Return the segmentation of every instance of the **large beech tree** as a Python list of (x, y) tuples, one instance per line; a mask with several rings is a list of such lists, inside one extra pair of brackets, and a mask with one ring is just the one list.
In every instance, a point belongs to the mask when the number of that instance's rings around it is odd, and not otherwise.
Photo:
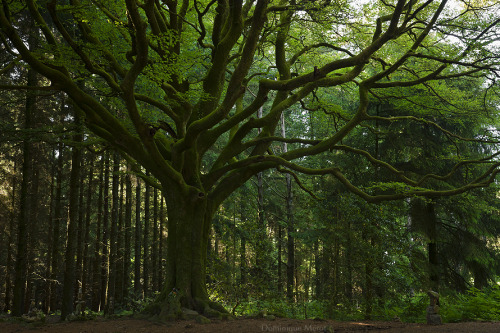
[[(266, 0), (124, 0), (29, 0), (17, 1), (1, 0), (0, 21), (2, 48), (12, 54), (12, 66), (28, 66), (46, 78), (46, 84), (38, 89), (64, 91), (77, 105), (88, 129), (114, 146), (133, 166), (133, 170), (164, 193), (168, 210), (168, 230), (166, 272), (161, 302), (175, 286), (179, 291), (183, 305), (211, 314), (216, 307), (208, 298), (205, 282), (206, 253), (212, 218), (220, 204), (235, 190), (259, 172), (272, 168), (289, 174), (298, 182), (297, 174), (330, 175), (352, 192), (371, 202), (418, 196), (434, 197), (451, 195), (491, 184), (500, 170), (494, 156), (460, 154), (460, 143), (484, 145), (496, 143), (486, 128), (476, 137), (464, 137), (441, 126), (439, 117), (450, 117), (449, 106), (446, 102), (429, 106), (429, 112), (419, 117), (407, 115), (400, 109), (396, 115), (374, 115), (369, 112), (370, 100), (392, 97), (407, 100), (408, 107), (417, 102), (404, 95), (405, 89), (418, 87), (441, 101), (447, 100), (436, 87), (440, 81), (450, 82), (467, 78), (481, 85), (482, 102), (473, 106), (494, 113), (495, 78), (500, 74), (498, 44), (492, 43), (499, 31), (499, 4), (495, 1), (462, 2), (410, 0), (373, 1), (365, 4), (354, 1)], [(433, 170), (405, 171), (360, 147), (343, 145), (348, 137), (364, 133), (360, 129), (377, 130), (375, 123), (407, 122), (443, 132), (458, 150), (445, 158), (455, 163), (446, 174), (436, 174)], [(279, 135), (280, 118), (288, 109), (298, 106), (313, 116), (323, 113), (335, 120), (336, 130), (316, 138), (308, 138), (305, 134), (295, 137)], [(347, 172), (334, 163), (338, 154), (356, 155), (371, 162), (380, 180), (389, 184), (382, 189), (371, 189), (349, 181)], [(41, 48), (30, 50), (16, 18), (27, 13), (35, 23), (40, 37)], [(344, 110), (327, 97), (344, 93), (357, 100), (354, 110)], [(311, 168), (306, 165), (308, 156), (324, 154), (325, 168)], [(454, 173), (471, 172), (463, 183), (452, 187), (446, 182)], [(1, 89), (22, 89), (26, 87), (2, 85)], [(288, 144), (287, 150), (282, 150), (283, 142)]]

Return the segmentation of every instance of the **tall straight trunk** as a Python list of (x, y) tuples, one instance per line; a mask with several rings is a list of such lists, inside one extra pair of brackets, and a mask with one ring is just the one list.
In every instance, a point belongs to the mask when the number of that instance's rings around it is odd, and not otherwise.
[(161, 290), (163, 285), (163, 256), (164, 258), (163, 249), (164, 249), (163, 242), (163, 236), (165, 223), (164, 208), (164, 201), (163, 197), (160, 192), (160, 200), (159, 223), (159, 228), (158, 251), (158, 284), (159, 290)]
[(50, 278), (51, 286), (51, 292), (48, 296), (50, 301), (48, 312), (56, 310), (58, 301), (56, 297), (59, 286), (56, 279), (58, 278), (61, 258), (60, 251), (60, 237), (62, 224), (64, 220), (62, 216), (62, 193), (63, 171), (64, 151), (64, 147), (61, 140), (58, 145), (58, 154), (56, 178), (56, 189), (54, 209), (53, 226), (52, 251), (51, 256), (51, 274)]
[(346, 219), (347, 221), (347, 235), (345, 249), (346, 274), (345, 277), (345, 295), (350, 302), (353, 298), (353, 265), (352, 260), (353, 246), (351, 240), (351, 224), (350, 219)]
[[(243, 295), (246, 299), (246, 295), (245, 286), (247, 282), (247, 269), (246, 244), (246, 238), (244, 234), (245, 233), (240, 233), (240, 284), (243, 288), (244, 295)], [(241, 222), (245, 221), (244, 211), (243, 200), (240, 200), (240, 220)]]
[(429, 239), (428, 244), (428, 252), (429, 272), (430, 288), (438, 293), (440, 284), (440, 269), (438, 256), (437, 237), (437, 220), (435, 210), (435, 203), (427, 203), (425, 206), (428, 232), (427, 233)]
[[(69, 220), (67, 228), (67, 242), (65, 256), (65, 264), (62, 301), (61, 316), (62, 321), (73, 311), (75, 289), (75, 278), (77, 243), (78, 222), (80, 178), (81, 160), (81, 148), (76, 145), (72, 151), (72, 159), (70, 179), (69, 208)], [(80, 127), (80, 120), (75, 111), (75, 121), (78, 133), (75, 134), (73, 140), (77, 143), (83, 142), (83, 134)]]
[(52, 162), (51, 175), (50, 187), (49, 194), (50, 192), (49, 211), (49, 219), (47, 236), (46, 240), (47, 248), (45, 264), (46, 271), (45, 274), (45, 299), (43, 300), (42, 309), (45, 313), (49, 313), (50, 309), (50, 296), (52, 292), (51, 289), (51, 283), (50, 279), (51, 275), (51, 267), (53, 242), (54, 216), (55, 189), (56, 173), (56, 158), (55, 147), (53, 148), (51, 158)]
[[(150, 208), (150, 198), (151, 186), (146, 183), (145, 185), (144, 214), (144, 219), (143, 242), (143, 293), (145, 297), (150, 295), (150, 291), (149, 279), (150, 277), (150, 247), (149, 240)], [(146, 174), (149, 176), (149, 173)]]
[[(266, 280), (265, 275), (268, 265), (266, 265), (267, 258), (266, 251), (267, 232), (266, 227), (264, 212), (264, 196), (263, 175), (261, 171), (257, 175), (257, 207), (258, 211), (257, 222), (257, 228), (259, 235), (257, 240), (256, 257), (256, 266), (260, 274), (261, 280)], [(263, 109), (264, 108), (260, 107), (257, 113), (257, 118), (262, 118), (263, 114)], [(260, 135), (261, 130), (259, 127), (258, 131)]]
[(107, 289), (108, 283), (109, 261), (109, 177), (109, 153), (105, 153), (104, 156), (105, 165), (104, 168), (104, 181), (103, 204), (102, 236), (101, 263), (101, 272), (100, 277), (101, 281), (100, 298), (101, 309), (105, 310), (105, 306), (107, 303)]
[[(293, 301), (294, 296), (293, 294), (294, 286), (295, 258), (295, 246), (293, 233), (295, 232), (293, 209), (293, 197), (291, 177), (288, 173), (285, 175), (286, 185), (286, 205), (287, 227), (287, 298), (291, 301)], [(283, 138), (287, 138), (286, 137), (285, 119), (283, 113), (281, 116), (281, 134)], [(286, 153), (287, 151), (287, 144), (285, 141), (283, 144), (283, 152)]]
[(94, 255), (92, 267), (92, 310), (98, 312), (101, 308), (101, 270), (102, 256), (101, 252), (102, 230), (102, 223), (104, 207), (103, 208), (104, 194), (105, 189), (104, 186), (104, 181), (105, 171), (106, 164), (104, 160), (104, 156), (101, 156), (100, 170), (99, 179), (99, 189), (97, 206), (98, 210), (97, 215), (96, 236), (96, 240), (94, 244)]
[[(27, 266), (26, 275), (27, 279), (26, 284), (25, 304), (28, 308), (32, 301), (34, 301), (36, 305), (38, 299), (37, 290), (39, 290), (40, 280), (33, 277), (41, 275), (41, 272), (36, 270), (36, 263), (39, 256), (40, 247), (40, 226), (43, 225), (44, 221), (39, 214), (40, 209), (39, 204), (39, 195), (40, 175), (39, 168), (33, 167), (31, 171), (29, 192), (28, 196), (30, 201), (29, 205), (30, 207), (27, 228), (28, 231), (27, 236), (28, 240), (27, 255)], [(33, 152), (38, 151), (39, 143), (34, 143), (32, 147)], [(37, 165), (37, 155), (34, 155), (32, 161), (33, 165)]]
[(125, 177), (120, 176), (120, 183), (119, 206), (118, 226), (117, 241), (117, 262), (116, 273), (115, 302), (117, 304), (123, 304), (123, 295), (124, 281), (126, 278), (124, 275), (124, 212), (125, 208), (124, 197), (124, 189)]
[[(363, 288), (363, 292), (365, 300), (365, 308), (364, 319), (371, 319), (373, 306), (373, 278), (374, 264), (372, 258), (375, 256), (369, 255), (365, 260), (364, 266), (365, 270), (364, 272), (365, 278), (365, 283)], [(362, 236), (363, 242), (367, 243), (371, 242), (371, 231), (363, 231)]]
[(124, 300), (129, 298), (130, 279), (131, 241), (132, 203), (132, 185), (131, 176), (128, 172), (125, 179), (126, 192), (125, 195), (125, 205), (124, 228), (124, 262), (123, 269), (124, 273), (123, 296)]
[(153, 224), (152, 243), (151, 250), (152, 272), (152, 287), (154, 292), (158, 291), (158, 190), (154, 187), (153, 194)]
[(135, 297), (139, 299), (141, 292), (141, 244), (141, 236), (142, 232), (141, 223), (141, 184), (139, 179), (137, 179), (136, 186), (136, 206), (135, 210), (136, 216), (135, 222), (134, 253), (134, 289)]
[[(23, 142), (23, 153), (22, 178), (20, 192), (20, 202), (18, 219), (17, 242), (17, 250), (15, 266), (15, 273), (13, 294), (12, 316), (21, 316), (25, 311), (25, 298), (28, 260), (27, 256), (28, 246), (28, 228), (30, 213), (30, 178), (32, 174), (32, 143), (26, 138)], [(29, 130), (32, 126), (32, 122), (35, 110), (36, 101), (36, 97), (33, 91), (28, 91), (26, 96), (25, 107), (25, 115), (24, 128)], [(35, 71), (29, 69), (27, 86), (37, 86), (37, 81)], [(36, 40), (35, 41), (32, 33), (28, 41), (30, 48), (34, 47)]]
[(13, 258), (13, 247), (15, 223), (16, 216), (15, 212), (18, 210), (16, 208), (17, 182), (16, 176), (17, 168), (16, 164), (14, 164), (14, 172), (12, 178), (12, 182), (11, 209), (9, 221), (9, 231), (7, 245), (7, 259), (5, 281), (5, 289), (4, 308), (4, 312), (8, 312), (11, 308), (12, 279), (12, 271), (11, 273)]
[(279, 295), (283, 295), (283, 271), (282, 266), (283, 238), (283, 228), (280, 223), (278, 226), (277, 255), (278, 259), (277, 260), (277, 270), (278, 286), (277, 290)]
[(315, 296), (318, 300), (322, 298), (323, 296), (322, 286), (322, 282), (321, 275), (322, 277), (321, 266), (321, 257), (319, 245), (319, 240), (316, 240), (314, 244), (314, 249), (313, 247), (314, 255), (315, 277)]
[[(78, 218), (77, 229), (77, 239), (76, 262), (76, 266), (75, 270), (76, 274), (76, 280), (79, 286), (82, 286), (83, 276), (83, 256), (84, 238), (85, 232), (84, 215), (85, 211), (84, 206), (84, 200), (85, 186), (83, 186), (85, 179), (85, 172), (80, 172), (80, 178), (79, 201)], [(84, 157), (82, 153), (82, 168), (83, 170)], [(78, 291), (78, 287), (75, 291), (75, 297), (77, 297)]]
[(109, 257), (109, 272), (107, 300), (105, 310), (105, 314), (114, 314), (114, 308), (116, 284), (117, 276), (116, 278), (117, 266), (117, 238), (119, 218), (119, 156), (116, 151), (113, 155), (112, 187), (112, 202), (111, 217)]
[(90, 162), (89, 169), (87, 190), (86, 197), (85, 230), (84, 238), (83, 240), (84, 244), (83, 253), (83, 270), (82, 291), (84, 295), (87, 295), (87, 291), (89, 287), (91, 279), (91, 265), (90, 248), (89, 244), (90, 240), (90, 228), (91, 224), (92, 204), (92, 197), (94, 166), (94, 158), (93, 153), (90, 157)]

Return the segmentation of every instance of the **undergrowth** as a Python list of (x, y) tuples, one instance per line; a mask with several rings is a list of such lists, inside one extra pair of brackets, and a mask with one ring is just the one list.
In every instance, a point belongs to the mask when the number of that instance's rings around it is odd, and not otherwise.
[[(272, 316), (300, 319), (329, 319), (345, 321), (361, 320), (366, 318), (364, 304), (334, 304), (328, 301), (315, 301), (291, 303), (283, 299), (276, 298), (264, 300), (249, 298), (235, 302), (222, 302), (228, 311), (233, 313), (237, 316), (253, 316), (264, 313)], [(440, 312), (443, 322), (482, 321), (500, 321), (500, 287), (496, 285), (491, 287), (480, 290), (472, 288), (465, 293), (448, 293), (440, 298)], [(384, 321), (397, 320), (404, 322), (418, 322), (422, 323), (426, 321), (426, 309), (429, 304), (429, 298), (426, 293), (419, 293), (411, 297), (407, 296), (397, 300), (380, 301), (372, 306), (371, 319)]]

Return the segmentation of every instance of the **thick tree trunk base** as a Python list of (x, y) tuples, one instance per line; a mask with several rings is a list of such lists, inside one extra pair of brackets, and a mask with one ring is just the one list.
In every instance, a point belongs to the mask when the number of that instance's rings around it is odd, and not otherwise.
[(149, 305), (143, 310), (142, 314), (160, 321), (163, 322), (169, 322), (177, 320), (191, 320), (193, 319), (200, 323), (207, 323), (211, 321), (207, 318), (224, 319), (231, 319), (233, 316), (219, 303), (199, 298), (194, 298), (183, 296), (173, 292), (171, 292), (166, 296), (160, 295), (157, 300)]

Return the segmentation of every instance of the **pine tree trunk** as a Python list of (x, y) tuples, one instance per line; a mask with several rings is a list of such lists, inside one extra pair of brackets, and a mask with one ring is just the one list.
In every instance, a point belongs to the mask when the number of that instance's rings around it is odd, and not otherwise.
[(105, 307), (107, 303), (107, 286), (108, 282), (109, 260), (109, 177), (109, 154), (105, 152), (104, 159), (104, 180), (103, 203), (102, 235), (101, 266), (101, 270), (100, 277), (101, 281), (100, 292), (100, 303), (101, 309), (105, 311)]
[[(64, 320), (73, 310), (73, 305), (76, 286), (75, 283), (76, 265), (75, 258), (77, 250), (78, 224), (80, 178), (81, 160), (81, 148), (73, 146), (70, 180), (69, 207), (69, 220), (67, 232), (67, 243), (65, 255), (65, 265), (61, 314), (61, 319)], [(83, 141), (83, 134), (81, 133), (79, 117), (75, 114), (75, 120), (79, 133), (75, 134), (73, 140), (78, 143)]]
[(13, 248), (15, 221), (16, 216), (15, 213), (17, 210), (16, 202), (17, 188), (17, 181), (16, 177), (17, 167), (14, 163), (14, 172), (12, 178), (12, 188), (11, 205), (12, 209), (10, 213), (9, 229), (7, 245), (7, 259), (5, 281), (5, 289), (4, 308), (4, 312), (8, 312), (11, 308), (12, 279), (12, 273), (11, 271), (13, 259)]
[(163, 251), (164, 245), (163, 236), (165, 223), (164, 208), (164, 199), (162, 195), (160, 195), (159, 229), (159, 236), (158, 243), (159, 241), (158, 250), (158, 282), (159, 290), (161, 290), (163, 286), (163, 258), (164, 254)]
[(140, 299), (141, 289), (142, 291), (141, 284), (141, 233), (142, 235), (141, 226), (141, 184), (138, 178), (137, 180), (136, 187), (136, 205), (135, 210), (136, 218), (135, 222), (134, 255), (134, 288), (135, 298)]
[[(32, 167), (32, 175), (30, 176), (29, 199), (29, 215), (27, 227), (28, 232), (27, 263), (26, 277), (27, 277), (26, 285), (25, 304), (29, 308), (33, 302), (37, 303), (38, 297), (36, 291), (39, 290), (40, 280), (35, 278), (35, 276), (39, 276), (41, 272), (36, 271), (37, 252), (41, 251), (40, 246), (40, 229), (44, 222), (43, 218), (37, 213), (40, 211), (39, 202), (39, 192), (40, 176), (39, 167)], [(32, 152), (40, 151), (40, 143), (34, 143), (32, 147)], [(39, 160), (37, 160), (37, 154), (34, 154), (32, 161), (32, 166), (41, 164)]]
[(105, 172), (104, 170), (106, 166), (104, 159), (104, 156), (101, 156), (100, 172), (99, 177), (99, 189), (97, 206), (98, 208), (97, 216), (96, 235), (96, 240), (94, 244), (94, 254), (92, 266), (92, 311), (98, 312), (102, 308), (101, 303), (101, 270), (102, 256), (100, 252), (101, 247), (102, 233), (103, 206), (104, 196), (104, 178)]
[(54, 209), (53, 226), (52, 248), (51, 259), (51, 274), (50, 278), (51, 288), (51, 292), (48, 296), (50, 301), (48, 312), (56, 310), (58, 302), (57, 299), (57, 291), (59, 287), (57, 280), (59, 273), (61, 259), (60, 250), (60, 241), (61, 227), (64, 220), (62, 217), (62, 193), (63, 171), (64, 149), (62, 142), (59, 142), (58, 147), (58, 154), (56, 180), (57, 183), (56, 188)]
[[(76, 261), (76, 265), (75, 269), (76, 275), (76, 281), (79, 286), (82, 286), (83, 276), (83, 256), (84, 238), (85, 232), (84, 217), (85, 209), (83, 209), (84, 205), (84, 193), (85, 187), (83, 186), (85, 182), (85, 173), (81, 170), (80, 174), (80, 178), (79, 201), (78, 217), (77, 230), (77, 240)], [(82, 153), (81, 168), (84, 169), (83, 165), (84, 163), (84, 157)], [(78, 293), (78, 288), (75, 288), (75, 293), (74, 297), (76, 298)]]
[(91, 280), (91, 265), (90, 248), (89, 244), (90, 240), (90, 228), (91, 224), (92, 204), (92, 197), (94, 166), (94, 158), (93, 153), (90, 157), (89, 173), (88, 178), (88, 184), (86, 198), (85, 228), (85, 232), (83, 242), (84, 242), (83, 257), (83, 274), (82, 289), (83, 295), (87, 295), (87, 291), (89, 288)]
[(438, 254), (437, 241), (437, 222), (434, 204), (432, 203), (427, 203), (425, 207), (426, 211), (428, 232), (427, 233), (429, 238), (428, 247), (429, 274), (430, 286), (431, 289), (437, 292), (439, 291), (440, 283), (440, 270)]
[[(149, 280), (150, 276), (150, 252), (149, 235), (150, 213), (150, 195), (151, 187), (146, 182), (145, 186), (144, 211), (144, 217), (143, 240), (143, 293), (145, 297), (149, 296), (150, 290)], [(149, 176), (149, 173), (146, 174)]]
[(119, 155), (115, 152), (113, 155), (112, 187), (112, 197), (111, 220), (109, 247), (109, 276), (107, 288), (107, 300), (104, 312), (110, 315), (114, 314), (114, 305), (116, 297), (115, 289), (116, 291), (117, 255), (117, 238), (119, 218)]
[[(17, 240), (17, 250), (15, 266), (15, 273), (13, 294), (12, 316), (20, 316), (26, 311), (25, 302), (25, 289), (27, 277), (28, 253), (28, 229), (30, 213), (30, 177), (32, 174), (32, 144), (27, 138), (23, 142), (23, 153), (22, 178), (20, 192), (20, 201), (18, 221)], [(36, 102), (36, 97), (32, 91), (28, 91), (25, 104), (25, 119), (24, 128), (29, 130), (32, 126), (32, 120)], [(29, 69), (27, 86), (36, 86), (37, 82), (36, 78), (36, 74), (33, 70)], [(29, 42), (30, 48), (34, 46), (35, 41), (30, 37)]]
[(154, 187), (153, 194), (153, 224), (152, 243), (151, 250), (152, 272), (152, 287), (154, 292), (158, 291), (158, 190)]
[(125, 196), (125, 205), (124, 228), (124, 264), (123, 268), (124, 274), (123, 297), (126, 301), (129, 297), (130, 279), (130, 270), (131, 248), (131, 231), (132, 209), (132, 183), (130, 174), (127, 174), (125, 180), (126, 191)]
[[(293, 301), (294, 297), (293, 293), (294, 287), (294, 283), (295, 275), (294, 277), (295, 267), (295, 245), (293, 233), (295, 232), (294, 220), (293, 211), (293, 197), (291, 177), (288, 173), (285, 175), (286, 183), (286, 205), (287, 227), (287, 297), (289, 301)], [(286, 138), (286, 134), (285, 123), (284, 115), (282, 113), (281, 118), (281, 134), (283, 138)], [(283, 152), (286, 153), (287, 151), (287, 145), (286, 141), (283, 145)]]
[(124, 212), (125, 208), (124, 195), (124, 185), (125, 177), (121, 176), (120, 179), (119, 209), (118, 225), (117, 244), (117, 265), (116, 272), (117, 276), (116, 279), (115, 300), (116, 304), (122, 304), (123, 302), (124, 281), (127, 277), (124, 274)]

